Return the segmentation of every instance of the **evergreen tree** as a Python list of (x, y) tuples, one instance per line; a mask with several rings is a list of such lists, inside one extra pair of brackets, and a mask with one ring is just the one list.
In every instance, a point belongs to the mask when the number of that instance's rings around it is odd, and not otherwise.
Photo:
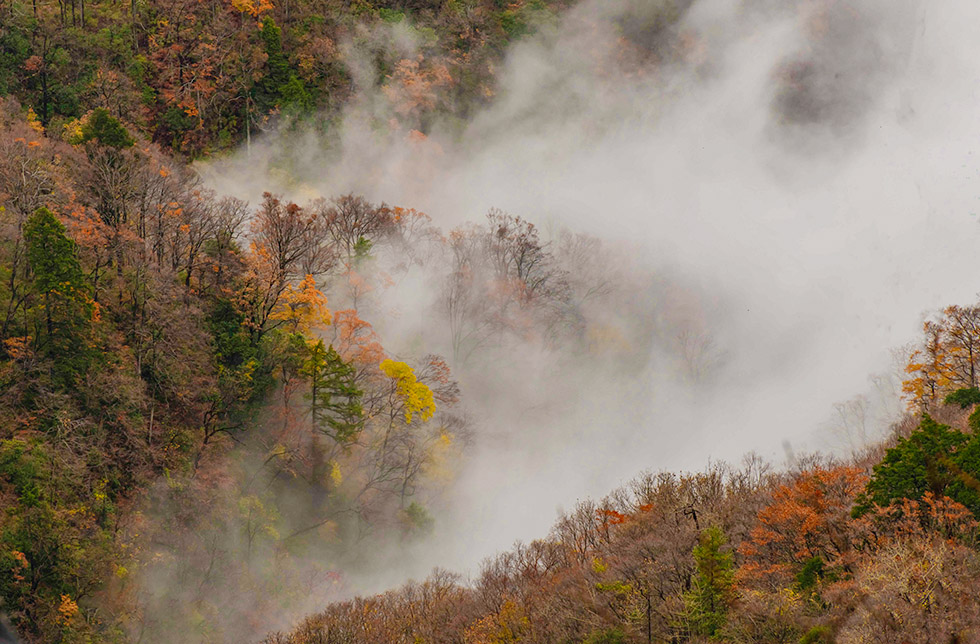
[(82, 128), (82, 142), (96, 140), (103, 145), (118, 149), (133, 147), (135, 141), (119, 120), (111, 116), (105, 108), (99, 108), (92, 111)]
[(689, 631), (694, 635), (713, 637), (718, 635), (725, 623), (728, 609), (732, 602), (734, 590), (734, 565), (732, 552), (721, 550), (728, 542), (722, 530), (716, 526), (711, 526), (701, 533), (698, 544), (693, 551), (697, 571), (691, 588), (684, 596), (686, 608), (685, 619)]
[(55, 359), (56, 370), (64, 374), (76, 373), (85, 369), (85, 356), (89, 353), (82, 333), (92, 319), (93, 306), (81, 266), (77, 257), (75, 243), (67, 236), (65, 226), (47, 209), (42, 207), (28, 218), (23, 229), (32, 280), (31, 289), (36, 301), (28, 312), (32, 321), (35, 350)]
[(964, 409), (980, 403), (980, 389), (973, 387), (959, 389), (947, 395), (944, 400), (944, 404), (955, 404), (960, 406), (960, 408)]
[(265, 75), (256, 82), (253, 88), (253, 100), (260, 111), (267, 112), (278, 106), (284, 111), (301, 114), (314, 109), (314, 101), (308, 90), (306, 85), (291, 66), (282, 46), (282, 31), (272, 18), (267, 16), (262, 23), (261, 36), (267, 58)]
[(311, 345), (308, 359), (303, 366), (302, 373), (310, 380), (310, 392), (307, 397), (310, 402), (312, 421), (315, 428), (331, 437), (339, 444), (346, 445), (355, 439), (363, 425), (363, 411), (361, 403), (362, 392), (355, 383), (356, 372), (353, 367), (345, 362), (332, 346), (327, 347), (321, 339)]
[(859, 516), (870, 510), (873, 503), (883, 507), (898, 499), (920, 500), (928, 491), (937, 497), (947, 496), (969, 508), (976, 516), (980, 515), (980, 436), (967, 434), (935, 421), (925, 413), (919, 427), (907, 438), (900, 438), (895, 446), (887, 450), (884, 459), (873, 468), (873, 475), (866, 488), (866, 492), (859, 498), (853, 514)]
[(266, 74), (256, 82), (253, 89), (255, 103), (259, 110), (265, 112), (271, 110), (278, 104), (280, 97), (280, 89), (289, 82), (289, 66), (288, 61), (282, 50), (281, 33), (281, 28), (277, 26), (271, 17), (267, 17), (262, 21), (261, 37), (266, 55)]

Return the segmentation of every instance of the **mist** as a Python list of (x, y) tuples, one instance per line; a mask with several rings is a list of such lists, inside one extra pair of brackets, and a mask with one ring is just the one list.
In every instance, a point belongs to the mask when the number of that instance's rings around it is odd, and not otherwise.
[[(431, 538), (383, 555), (349, 583), (353, 592), (375, 592), (428, 573), (434, 565), (472, 574), (480, 560), (518, 541), (543, 537), (561, 509), (605, 493), (644, 470), (697, 470), (716, 460), (736, 461), (752, 450), (781, 465), (790, 453), (854, 449), (835, 431), (841, 403), (864, 394), (867, 407), (860, 442), (880, 439), (903, 408), (892, 350), (915, 340), (925, 314), (947, 304), (972, 301), (978, 290), (971, 271), (979, 240), (976, 141), (980, 119), (975, 107), (980, 74), (974, 31), (980, 12), (975, 3), (718, 0), (643, 3), (630, 0), (588, 0), (512, 47), (500, 72), (497, 96), (466, 123), (428, 123), (423, 136), (404, 124), (378, 128), (394, 109), (367, 73), (353, 72), (359, 91), (338, 129), (325, 137), (300, 128), (269, 134), (234, 156), (200, 169), (215, 190), (257, 202), (264, 189), (298, 200), (349, 193), (424, 211), (443, 232), (482, 219), (491, 206), (533, 221), (556, 246), (564, 230), (600, 238), (603, 255), (592, 269), (609, 284), (608, 293), (586, 307), (592, 320), (619, 330), (629, 346), (599, 354), (529, 339), (501, 341), (451, 364), (475, 430), (452, 484), (424, 493), (437, 522)], [(358, 307), (393, 355), (451, 351), (438, 295), (446, 272), (435, 262), (394, 271), (396, 260), (380, 252), (375, 269), (395, 275), (384, 296)], [(393, 46), (411, 54), (411, 34), (401, 34)], [(328, 291), (332, 308), (347, 302), (345, 293)], [(685, 358), (684, 344), (693, 337), (698, 350)], [(666, 24), (652, 17), (674, 11)]]

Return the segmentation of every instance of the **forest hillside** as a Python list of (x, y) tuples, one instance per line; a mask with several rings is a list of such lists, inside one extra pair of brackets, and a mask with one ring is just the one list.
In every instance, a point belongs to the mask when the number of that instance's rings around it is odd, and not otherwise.
[(227, 0), (18, 0), (0, 5), (0, 617), (23, 643), (329, 643), (980, 642), (980, 309), (971, 275), (978, 234), (975, 217), (975, 54), (962, 35), (980, 11), (964, 0), (947, 14), (918, 2), (718, 0)]

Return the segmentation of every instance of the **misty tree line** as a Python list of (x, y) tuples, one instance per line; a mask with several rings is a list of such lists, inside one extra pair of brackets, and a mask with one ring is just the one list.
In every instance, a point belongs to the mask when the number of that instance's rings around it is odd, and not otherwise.
[[(918, 480), (906, 469), (924, 456), (908, 451), (913, 442), (934, 456), (941, 450), (925, 436), (962, 433), (929, 420), (917, 428), (910, 417), (900, 433), (911, 432), (887, 450), (878, 448), (849, 463), (816, 456), (800, 458), (789, 471), (777, 472), (756, 456), (748, 456), (740, 468), (717, 464), (699, 473), (646, 473), (599, 501), (587, 501), (559, 517), (549, 535), (487, 559), (472, 581), (439, 569), (426, 579), (380, 595), (335, 603), (287, 632), (268, 635), (267, 644), (341, 644), (370, 641), (486, 644), (504, 642), (579, 642), (586, 644), (725, 641), (778, 643), (971, 641), (980, 631), (980, 613), (975, 602), (978, 531), (976, 496), (944, 490), (972, 505), (972, 509), (941, 493), (896, 487), (894, 482)], [(864, 493), (881, 492), (875, 503), (864, 505)], [(980, 473), (975, 459), (969, 470)]]

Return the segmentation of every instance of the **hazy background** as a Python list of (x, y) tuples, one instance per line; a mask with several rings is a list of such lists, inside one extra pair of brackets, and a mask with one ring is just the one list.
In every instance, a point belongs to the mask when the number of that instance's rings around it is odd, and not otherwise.
[[(328, 139), (302, 130), (268, 136), (238, 155), (201, 169), (215, 188), (256, 202), (264, 189), (302, 200), (350, 192), (427, 212), (444, 233), (497, 207), (537, 223), (546, 237), (566, 228), (598, 236), (606, 254), (595, 270), (616, 287), (590, 313), (630, 338), (631, 346), (598, 357), (580, 350), (514, 340), (454, 366), (476, 432), (457, 480), (428, 500), (438, 523), (431, 539), (378, 565), (387, 571), (354, 582), (355, 590), (374, 591), (426, 573), (435, 565), (465, 572), (512, 541), (545, 536), (559, 509), (605, 493), (645, 469), (698, 470), (712, 460), (737, 460), (751, 449), (780, 464), (790, 451), (847, 450), (884, 432), (901, 407), (893, 349), (915, 340), (926, 311), (975, 299), (979, 163), (972, 148), (980, 135), (980, 47), (975, 36), (980, 10), (975, 2), (700, 0), (692, 2), (584, 1), (561, 20), (513, 46), (502, 69), (495, 102), (463, 127), (435, 124), (423, 138), (402, 127), (380, 127), (391, 108), (367, 72), (353, 71), (360, 90), (338, 131)], [(397, 272), (394, 286), (361, 310), (394, 355), (448, 351), (438, 295), (447, 267), (434, 264)], [(697, 378), (678, 357), (693, 336), (704, 371)], [(411, 55), (411, 35), (402, 33), (390, 44)], [(661, 28), (653, 17), (667, 9), (680, 19)]]

